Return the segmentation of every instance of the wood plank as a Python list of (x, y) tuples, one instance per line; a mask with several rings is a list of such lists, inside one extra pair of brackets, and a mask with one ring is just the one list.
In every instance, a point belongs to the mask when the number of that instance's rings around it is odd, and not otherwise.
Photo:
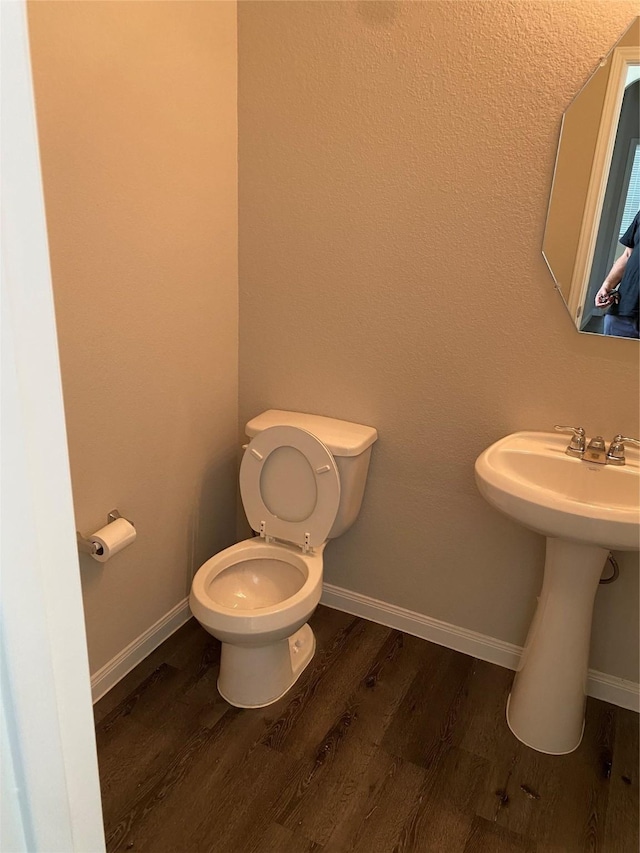
[(146, 788), (163, 775), (168, 764), (192, 731), (200, 727), (211, 728), (228, 708), (215, 689), (215, 679), (218, 668), (215, 655), (210, 659), (203, 655), (193, 659), (191, 669), (178, 670), (164, 663), (160, 666), (104, 718), (96, 729), (104, 819), (108, 823), (126, 809), (129, 802), (138, 797), (142, 788)]
[(359, 790), (360, 798), (350, 813), (337, 823), (330, 835), (325, 846), (326, 853), (369, 853), (373, 851), (390, 851), (394, 849), (413, 805), (419, 795), (425, 776), (424, 769), (378, 750), (370, 767), (372, 771)]
[(482, 661), (476, 660), (471, 678), (468, 684), (468, 705), (470, 712), (466, 721), (463, 737), (460, 746), (467, 751), (493, 761), (496, 755), (496, 749), (505, 744), (508, 749), (517, 742), (508, 727), (506, 720), (506, 706), (514, 675), (513, 671)]
[[(301, 743), (287, 752), (306, 757), (279, 797), (273, 817), (275, 821), (290, 828), (299, 827), (306, 836), (324, 845), (330, 836), (335, 838), (336, 828), (343, 823), (352, 821), (359, 808), (363, 808), (370, 791), (386, 773), (391, 759), (381, 756), (376, 748), (420, 665), (423, 644), (414, 638), (406, 637), (395, 631), (388, 631), (386, 640), (374, 655), (359, 681), (353, 667), (349, 668), (353, 680), (347, 698), (339, 695), (338, 715), (318, 743), (313, 729), (308, 727), (300, 733)], [(364, 641), (358, 644), (358, 656), (362, 655), (368, 647)], [(309, 801), (313, 803), (313, 809), (306, 808)]]
[(305, 836), (324, 845), (350, 808), (356, 805), (352, 799), (361, 785), (367, 789), (385, 774), (388, 760), (386, 756), (380, 757), (377, 747), (354, 736), (347, 740), (347, 732), (352, 720), (350, 713), (346, 711), (321, 744), (311, 766), (305, 761), (300, 762), (297, 770), (287, 784), (276, 802), (274, 818), (276, 822), (291, 829), (299, 829)]
[(391, 633), (390, 629), (355, 619), (336, 635), (333, 642), (314, 663), (311, 674), (303, 688), (294, 692), (285, 709), (269, 728), (262, 741), (265, 746), (301, 757), (311, 754), (342, 709), (345, 695), (349, 695), (357, 683), (365, 676), (373, 659)]
[(305, 838), (301, 835), (277, 824), (270, 824), (260, 839), (255, 839), (254, 845), (244, 853), (322, 853), (322, 846)]
[[(407, 695), (402, 711), (413, 713), (411, 729), (400, 714), (395, 722), (398, 726), (392, 736), (402, 739), (404, 733), (403, 755), (410, 755), (427, 770), (421, 789), (400, 836), (398, 849), (438, 849), (442, 845), (462, 844), (467, 835), (491, 770), (491, 761), (486, 757), (462, 748), (460, 744), (477, 746), (479, 742), (473, 724), (477, 717), (483, 718), (495, 712), (495, 700), (492, 695), (497, 667), (432, 646), (429, 653), (440, 659), (435, 669), (431, 658), (427, 664), (427, 672), (417, 674), (411, 697)], [(416, 716), (414, 708), (429, 707), (427, 712)], [(430, 694), (435, 694), (435, 701), (428, 702)], [(385, 747), (391, 742), (391, 738), (384, 738)], [(444, 814), (448, 815), (448, 821), (441, 821)], [(391, 744), (395, 751), (399, 751), (397, 745)]]
[(161, 665), (168, 662), (170, 657), (182, 647), (186, 647), (188, 653), (194, 642), (198, 644), (205, 633), (195, 619), (191, 619), (163, 643), (152, 652), (137, 666), (122, 679), (104, 696), (93, 705), (94, 719), (97, 724), (138, 687), (140, 683), (150, 676)]
[[(207, 784), (207, 806), (203, 808), (202, 801), (195, 807), (176, 800), (173, 804), (174, 808), (171, 812), (174, 827), (183, 826), (185, 831), (177, 837), (189, 837), (189, 850), (198, 853), (207, 848), (215, 838), (215, 850), (224, 853), (233, 850), (252, 851), (255, 840), (262, 838), (271, 823), (270, 817), (272, 801), (293, 771), (293, 761), (287, 756), (256, 743), (224, 778), (217, 785)], [(143, 850), (149, 853), (176, 853), (175, 838), (167, 839), (166, 828), (157, 820), (152, 828), (148, 827)]]
[(426, 798), (420, 803), (420, 807), (405, 824), (396, 845), (393, 849), (393, 853), (431, 853), (436, 850), (440, 853), (460, 853), (463, 849), (471, 829), (474, 817), (466, 813), (440, 805), (435, 809), (433, 801)]
[(232, 708), (216, 692), (220, 646), (196, 625), (186, 626), (153, 654), (153, 667), (146, 661), (125, 679), (127, 685), (99, 702), (97, 733), (108, 851), (131, 850), (135, 853), (445, 853), (514, 853), (518, 851), (632, 853), (638, 850), (638, 715), (589, 699), (583, 746), (570, 756), (546, 756), (524, 747), (507, 729), (504, 714), (512, 673), (441, 647), (321, 606), (312, 617), (318, 652), (290, 693), (268, 708), (249, 711)]
[[(371, 790), (375, 788), (381, 776), (385, 776), (391, 762), (388, 756), (379, 754), (378, 746), (384, 733), (420, 665), (422, 643), (414, 638), (405, 637), (399, 632), (391, 630), (359, 681), (355, 681), (347, 699), (342, 699), (339, 714), (319, 743), (313, 742), (308, 731), (304, 733), (309, 749), (296, 748), (295, 753), (309, 755), (279, 797), (273, 820), (291, 828), (298, 825), (305, 835), (324, 845), (330, 836), (335, 839), (337, 826), (354, 821), (354, 815), (365, 806)], [(313, 809), (306, 808), (309, 801), (313, 803)]]
[(178, 802), (196, 800), (204, 807), (207, 801), (200, 798), (201, 787), (198, 783), (198, 774), (189, 778), (189, 772), (196, 764), (205, 770), (217, 767), (226, 753), (228, 744), (227, 731), (233, 728), (241, 712), (230, 708), (212, 728), (198, 728), (184, 741), (163, 770), (140, 785), (136, 798), (129, 801), (124, 811), (106, 826), (106, 843), (107, 851), (130, 849), (135, 845), (140, 849), (146, 836), (146, 825), (157, 819), (164, 827), (167, 835), (177, 843), (175, 815), (169, 815), (167, 806), (174, 797)]
[(476, 817), (473, 822), (469, 836), (464, 848), (457, 848), (464, 853), (534, 853), (539, 850), (533, 842), (481, 817)]
[(415, 851), (462, 851), (471, 830), (475, 816), (474, 809), (486, 774), (487, 760), (442, 742), (439, 754), (425, 769), (424, 780), (403, 827), (394, 850), (400, 853)]
[(639, 715), (627, 709), (615, 708), (615, 731), (613, 755), (609, 782), (610, 788), (604, 835), (603, 849), (609, 853), (629, 853), (640, 850), (640, 826), (639, 805), (640, 801), (639, 772)]
[[(136, 838), (138, 849), (157, 834), (167, 837), (180, 847), (183, 836), (173, 834), (174, 827), (183, 825), (184, 814), (199, 815), (210, 810), (210, 804), (224, 787), (227, 774), (238, 767), (243, 758), (264, 733), (271, 721), (271, 715), (279, 716), (289, 699), (288, 695), (268, 708), (248, 711), (232, 708), (212, 688), (210, 694), (207, 690), (196, 718), (197, 724), (184, 739), (179, 750), (170, 755), (163, 755), (164, 765), (137, 786), (136, 795), (129, 798), (125, 808), (118, 801), (119, 813), (110, 821), (107, 836), (107, 850), (125, 849)], [(320, 646), (330, 644), (336, 630), (353, 621), (353, 617), (345, 619), (344, 615), (329, 611), (318, 615), (317, 637)], [(303, 690), (314, 665), (319, 665), (316, 657), (295, 688)], [(184, 684), (194, 686), (193, 668), (183, 673)], [(202, 675), (203, 670), (199, 657), (194, 668)], [(176, 708), (178, 718), (184, 717), (184, 708)], [(213, 718), (210, 713), (213, 708), (217, 709)], [(204, 779), (206, 784), (200, 784), (197, 779)], [(172, 831), (167, 833), (167, 821)], [(185, 704), (184, 695), (179, 702)]]
[(382, 744), (386, 751), (426, 768), (438, 760), (447, 749), (460, 743), (464, 733), (464, 727), (459, 724), (459, 715), (465, 713), (467, 684), (474, 671), (474, 659), (454, 651), (425, 642), (423, 665), (415, 677), (402, 705), (396, 714), (384, 737)]
[[(542, 849), (552, 851), (603, 850), (604, 823), (606, 816), (609, 788), (608, 776), (611, 760), (614, 707), (591, 699), (587, 704), (586, 726), (582, 743), (576, 752), (561, 756), (546, 755), (528, 748), (513, 738), (511, 744), (498, 752), (489, 788), (485, 789), (485, 804), (493, 799), (492, 815), (483, 815), (516, 834), (536, 841)], [(493, 787), (499, 779), (500, 788)]]
[[(290, 701), (288, 696), (268, 708), (238, 712), (238, 725), (243, 724), (242, 739), (226, 738), (238, 753), (232, 762), (228, 752), (212, 761), (213, 755), (195, 758), (182, 785), (191, 795), (186, 802), (176, 791), (150, 819), (143, 811), (142, 821), (138, 821), (136, 848), (151, 853), (172, 853), (176, 844), (182, 845), (180, 849), (200, 851), (215, 837), (213, 850), (228, 851), (235, 849), (245, 852), (253, 849), (254, 842), (260, 839), (272, 823), (273, 803), (288, 780), (295, 775), (295, 760), (283, 752), (264, 746), (259, 739), (269, 724), (269, 717), (274, 711), (282, 713), (284, 704)], [(327, 669), (321, 652), (301, 679), (301, 686), (296, 688), (302, 696), (309, 695), (308, 685), (304, 683), (305, 676), (313, 685)], [(198, 780), (198, 790), (194, 792), (191, 780)], [(172, 833), (167, 835), (166, 821), (172, 826)], [(326, 646), (331, 654), (336, 644), (330, 643)], [(188, 836), (188, 847), (182, 840)]]

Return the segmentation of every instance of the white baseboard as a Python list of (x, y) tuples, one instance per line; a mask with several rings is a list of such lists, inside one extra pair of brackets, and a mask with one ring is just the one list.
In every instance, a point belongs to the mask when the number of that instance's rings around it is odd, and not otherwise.
[[(416, 612), (329, 584), (324, 583), (321, 603), (329, 607), (355, 615), (503, 667), (516, 671), (522, 650), (519, 646), (435, 619)], [(191, 618), (188, 602), (185, 598), (91, 677), (92, 696), (94, 704), (156, 648)], [(635, 711), (640, 711), (640, 684), (593, 670), (588, 670), (587, 695)]]
[(104, 666), (91, 676), (92, 699), (95, 704), (103, 696), (163, 642), (190, 619), (192, 615), (188, 605), (188, 598), (185, 598)]
[(587, 694), (592, 697), (636, 712), (640, 712), (640, 684), (595, 670), (591, 669), (588, 671)]
[[(522, 647), (432, 618), (337, 586), (324, 583), (321, 604), (404, 632), (474, 657), (516, 671), (522, 651)], [(636, 712), (640, 711), (640, 684), (593, 670), (588, 670), (587, 695)]]

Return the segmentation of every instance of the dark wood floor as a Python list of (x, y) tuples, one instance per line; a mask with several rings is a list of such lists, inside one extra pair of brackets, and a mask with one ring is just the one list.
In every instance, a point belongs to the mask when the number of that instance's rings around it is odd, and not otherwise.
[(220, 645), (192, 620), (95, 705), (96, 728), (108, 851), (143, 853), (404, 853), (507, 853), (519, 851), (634, 853), (638, 852), (638, 715), (589, 698), (585, 736), (579, 750), (568, 756), (550, 757), (525, 748), (510, 733), (503, 718), (512, 672), (380, 626), (321, 606), (311, 620), (319, 646), (314, 659), (290, 694), (269, 708), (251, 711), (234, 709), (219, 697), (216, 687)]

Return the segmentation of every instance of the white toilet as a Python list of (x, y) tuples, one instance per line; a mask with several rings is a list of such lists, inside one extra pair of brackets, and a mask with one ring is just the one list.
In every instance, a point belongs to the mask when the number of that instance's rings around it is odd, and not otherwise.
[(193, 580), (189, 603), (193, 615), (206, 630), (222, 642), (218, 687), (221, 695), (233, 706), (245, 708), (263, 707), (276, 701), (291, 688), (315, 653), (315, 638), (307, 622), (317, 605), (322, 591), (323, 553), (327, 540), (341, 535), (353, 524), (361, 508), (372, 445), (378, 437), (374, 428), (320, 416), (269, 409), (246, 424), (246, 434), (251, 440), (244, 451), (240, 471), (240, 488), (247, 519), (259, 536), (245, 540), (213, 556), (199, 569)]

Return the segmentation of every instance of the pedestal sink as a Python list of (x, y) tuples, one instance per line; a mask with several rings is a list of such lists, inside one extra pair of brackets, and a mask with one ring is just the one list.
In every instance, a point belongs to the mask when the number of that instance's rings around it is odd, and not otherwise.
[(637, 450), (627, 448), (627, 465), (596, 464), (566, 455), (567, 438), (556, 433), (525, 431), (506, 436), (485, 450), (476, 461), (475, 472), (478, 489), (492, 506), (526, 527), (547, 537), (545, 568), (542, 588), (507, 706), (507, 723), (516, 737), (531, 748), (550, 754), (566, 754), (579, 746), (582, 737), (593, 604), (601, 575), (610, 551), (640, 549), (640, 468)]

